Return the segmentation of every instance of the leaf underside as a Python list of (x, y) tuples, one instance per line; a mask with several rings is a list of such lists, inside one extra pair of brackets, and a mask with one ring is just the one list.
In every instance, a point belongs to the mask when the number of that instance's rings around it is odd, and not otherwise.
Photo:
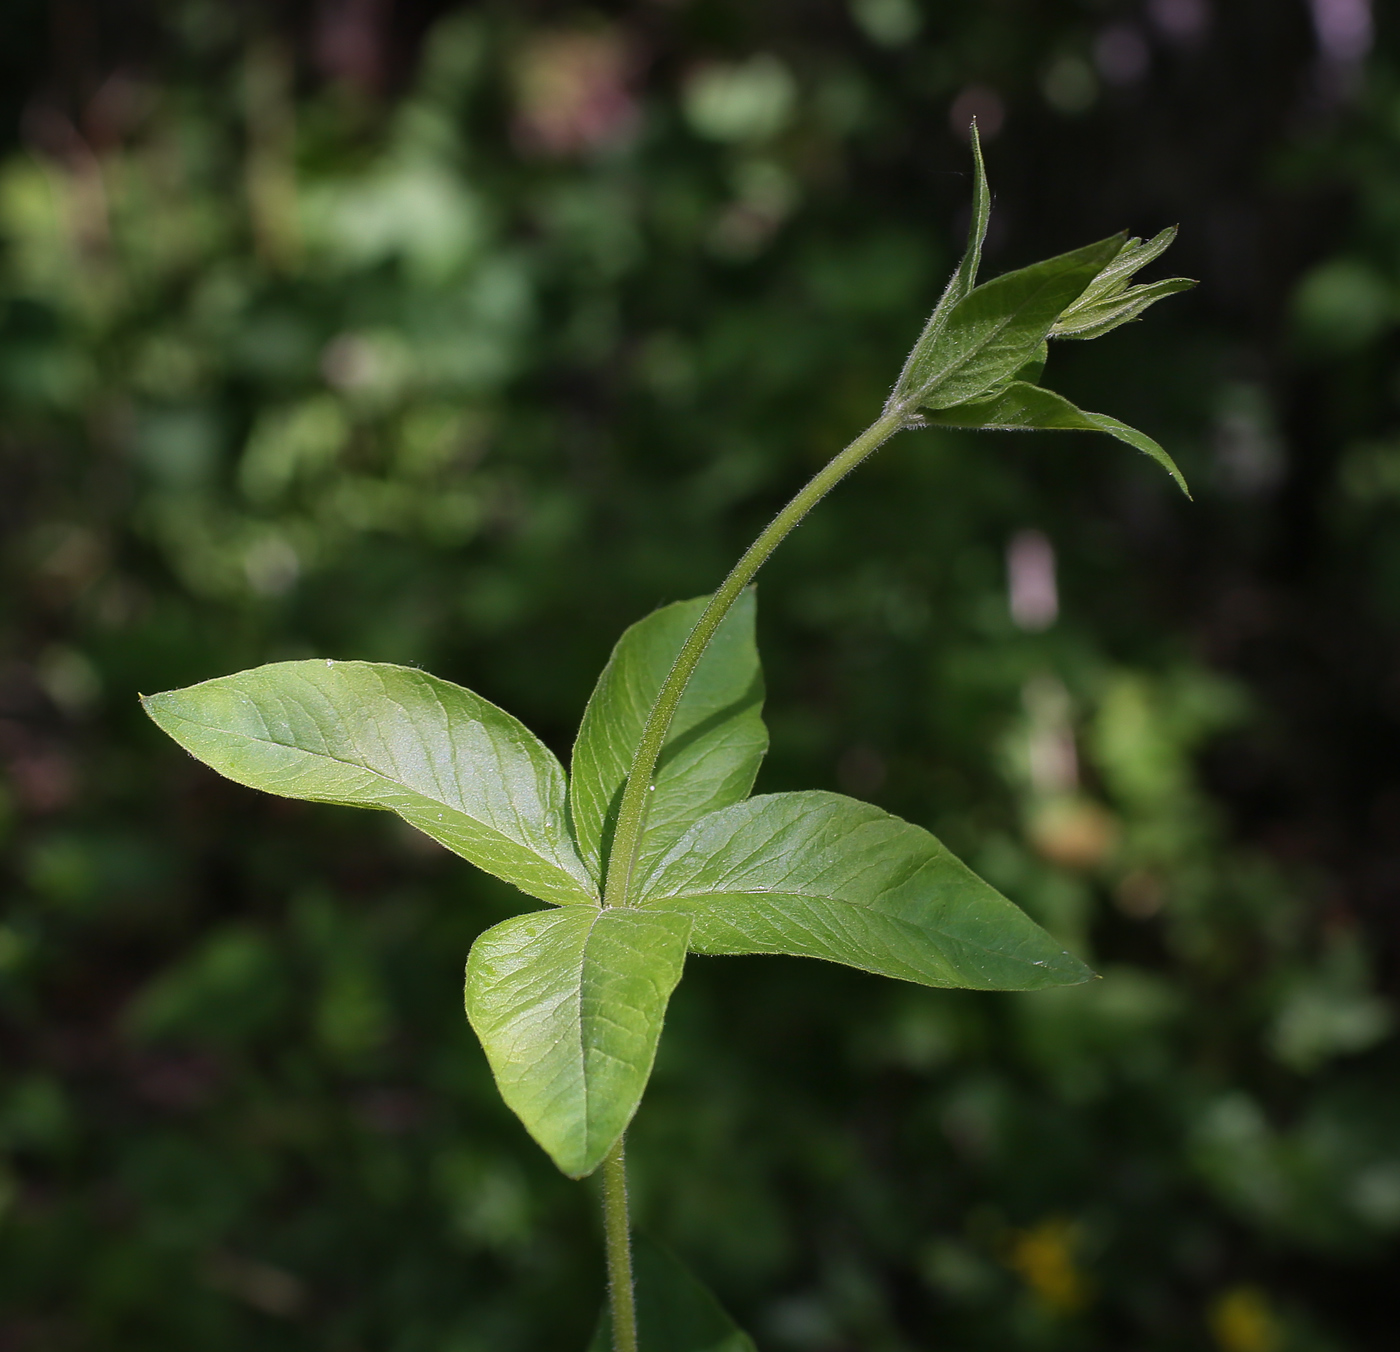
[(662, 858), (642, 888), (640, 905), (652, 911), (684, 914), (692, 920), (690, 949), (707, 954), (785, 954), (814, 957), (929, 986), (1027, 990), (1083, 982), (1094, 974), (1021, 911), (973, 873), (928, 832), (868, 804), (831, 793), (810, 791), (760, 796), (704, 817)]
[(1165, 469), (1185, 494), (1190, 495), (1185, 479), (1168, 453), (1151, 437), (1107, 415), (1082, 411), (1061, 395), (1033, 384), (1016, 381), (990, 399), (930, 413), (926, 421), (931, 425), (983, 430), (1078, 430), (1103, 432), (1145, 453)]
[[(641, 1234), (634, 1234), (632, 1244), (635, 1295), (639, 1345), (646, 1352), (756, 1352), (755, 1344), (736, 1325), (705, 1286), (668, 1250)], [(587, 1352), (613, 1352), (611, 1313), (605, 1306)]]
[(535, 897), (557, 905), (598, 905), (596, 890), (566, 828), (566, 779), (557, 759), (519, 720), (468, 690), (415, 669), (385, 664), (316, 659), (271, 664), (142, 700), (149, 716), (192, 755), (239, 784), (287, 797), (390, 810), (464, 858)]
[[(746, 590), (727, 615), (688, 683), (658, 762), (638, 865), (642, 872), (705, 812), (743, 800), (751, 789), (769, 742), (762, 715), (763, 681), (755, 637), (755, 594)], [(588, 703), (573, 752), (570, 803), (580, 854), (601, 883), (619, 801), (649, 712), (679, 652), (710, 598), (701, 597), (665, 606), (629, 628), (616, 645)]]
[(479, 935), (468, 960), (465, 985), (465, 1012), (485, 1051), (502, 1097), (564, 1174), (574, 1177), (588, 1175), (600, 1164), (629, 1123), (649, 1079), (668, 1001), (682, 973), (691, 921), (683, 915), (614, 908), (597, 910), (572, 907), (514, 917)]

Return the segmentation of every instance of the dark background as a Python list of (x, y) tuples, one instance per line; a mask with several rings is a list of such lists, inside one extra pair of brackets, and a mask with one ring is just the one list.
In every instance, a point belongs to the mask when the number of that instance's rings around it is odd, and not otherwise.
[[(1400, 88), (1394, 8), (1344, 0), (1154, 0), (1142, 3), (641, 0), (629, 5), (9, 1), (0, 13), (0, 704), (4, 912), (0, 938), (0, 1350), (258, 1348), (462, 1352), (582, 1348), (598, 1308), (601, 1272), (591, 1189), (560, 1178), (499, 1101), (459, 1006), (461, 967), (474, 935), (524, 902), (386, 817), (267, 799), (219, 780), (160, 737), (134, 698), (264, 661), (313, 654), (419, 663), (508, 707), (562, 754), (616, 634), (654, 605), (708, 590), (780, 501), (873, 416), (958, 253), (971, 193), (965, 123), (979, 116), (994, 194), (989, 273), (1115, 232), (1182, 228), (1164, 264), (1202, 284), (1100, 342), (1056, 346), (1046, 383), (1161, 439), (1194, 485), (1190, 504), (1147, 459), (1098, 437), (905, 433), (840, 489), (773, 559), (759, 593), (773, 748), (759, 788), (839, 787), (927, 826), (1105, 973), (1098, 985), (1032, 996), (923, 991), (819, 963), (692, 959), (631, 1144), (639, 1221), (700, 1271), (765, 1348), (1280, 1352), (1390, 1347), (1400, 1211), (1400, 1100), (1393, 1012), (1400, 934)], [(1059, 617), (1012, 616), (1007, 569), (1035, 531), (1055, 549)]]

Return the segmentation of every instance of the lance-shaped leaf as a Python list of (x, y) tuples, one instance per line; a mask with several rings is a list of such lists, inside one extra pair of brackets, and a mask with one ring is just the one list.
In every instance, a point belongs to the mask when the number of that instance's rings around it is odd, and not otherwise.
[(924, 985), (984, 989), (1031, 989), (1082, 982), (1093, 974), (1021, 911), (963, 865), (930, 833), (868, 804), (828, 792), (812, 791), (761, 796), (709, 815), (694, 826), (659, 863), (642, 890), (641, 906), (692, 917), (691, 949), (706, 954), (778, 953), (821, 958)]
[(470, 691), (411, 668), (385, 664), (307, 660), (273, 664), (142, 699), (146, 713), (187, 751), (237, 783), (287, 797), (391, 810), (459, 855), (535, 897), (551, 903), (597, 905), (596, 891), (566, 829), (566, 778), (556, 758), (520, 721)]
[[(755, 594), (749, 589), (728, 613), (688, 683), (657, 765), (639, 864), (642, 872), (700, 816), (747, 797), (769, 742), (762, 716), (763, 683), (755, 637)], [(702, 597), (665, 606), (629, 628), (618, 642), (587, 705), (572, 757), (571, 808), (580, 851), (595, 876), (601, 878), (621, 794), (648, 714), (682, 646), (709, 599)]]
[(690, 924), (688, 916), (616, 907), (605, 909), (568, 908), (513, 917), (481, 935), (472, 948), (466, 970), (465, 1001), (467, 1016), (482, 1044), (503, 1099), (565, 1175), (582, 1178), (598, 1166), (630, 1122), (651, 1072), (668, 1000), (682, 973)]
[[(756, 1352), (754, 1342), (738, 1328), (705, 1286), (668, 1250), (643, 1235), (634, 1234), (632, 1246), (638, 1341), (644, 1352)], [(605, 1307), (587, 1352), (614, 1352), (610, 1310)]]
[(902, 400), (918, 385), (916, 372), (925, 366), (953, 307), (974, 289), (990, 217), (990, 195), (977, 125), (974, 119), (969, 129), (975, 169), (974, 197), (967, 244), (959, 266), (951, 276), (920, 337), (909, 354), (886, 407)]
[(1122, 236), (1116, 236), (1005, 275), (979, 286), (952, 308), (939, 335), (911, 367), (903, 398), (929, 408), (942, 408), (979, 398), (1011, 376), (1034, 357), (1062, 312), (1071, 305), (1119, 250)]
[(931, 413), (926, 420), (932, 425), (984, 430), (1082, 430), (1103, 432), (1147, 454), (1165, 469), (1189, 498), (1190, 494), (1184, 478), (1168, 453), (1151, 437), (1109, 416), (1083, 411), (1055, 392), (1022, 382), (1015, 382), (993, 398)]

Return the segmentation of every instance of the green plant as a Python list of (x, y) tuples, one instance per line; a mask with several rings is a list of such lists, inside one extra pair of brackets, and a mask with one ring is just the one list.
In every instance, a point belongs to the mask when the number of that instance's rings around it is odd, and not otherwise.
[(504, 1099), (564, 1174), (580, 1179), (601, 1167), (610, 1306), (594, 1346), (636, 1352), (641, 1329), (649, 1352), (752, 1346), (667, 1255), (645, 1248), (640, 1301), (635, 1298), (623, 1137), (647, 1086), (669, 999), (689, 954), (779, 953), (815, 957), (930, 986), (1024, 991), (1085, 981), (1091, 971), (922, 829), (870, 805), (826, 791), (749, 796), (766, 747), (752, 580), (770, 553), (832, 487), (899, 430), (920, 427), (1101, 430), (1151, 455), (1186, 489), (1177, 467), (1154, 440), (1108, 416), (1084, 412), (1038, 384), (1051, 338), (1097, 338), (1188, 283), (1184, 278), (1132, 286), (1133, 275), (1171, 244), (1170, 229), (1147, 243), (1119, 235), (979, 284), (975, 282), (991, 205), (975, 130), (976, 193), (969, 244), (877, 420), (822, 469), (771, 522), (712, 596), (671, 604), (635, 624), (621, 637), (588, 702), (573, 751), (571, 775), (519, 720), (467, 690), (409, 667), (325, 659), (276, 663), (143, 700), (148, 715), (193, 755), (237, 782), (289, 797), (390, 810), (452, 851), (556, 909), (515, 916), (478, 937), (467, 963), (465, 1005)]

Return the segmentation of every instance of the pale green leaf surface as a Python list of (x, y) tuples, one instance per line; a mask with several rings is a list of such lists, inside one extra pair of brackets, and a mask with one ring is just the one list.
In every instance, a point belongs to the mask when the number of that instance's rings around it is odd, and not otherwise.
[(1053, 338), (1088, 340), (1100, 337), (1118, 327), (1139, 317), (1148, 307), (1164, 297), (1191, 289), (1197, 284), (1193, 280), (1185, 278), (1171, 278), (1130, 288), (1088, 306), (1077, 307), (1061, 318), (1050, 331)]
[(1061, 313), (1076, 300), (1120, 246), (1122, 238), (1117, 236), (1004, 275), (979, 286), (953, 307), (939, 336), (911, 367), (906, 388), (910, 399), (930, 408), (946, 408), (979, 397), (1009, 377), (1033, 358)]
[(316, 659), (272, 664), (143, 699), (143, 707), (156, 723), (190, 753), (237, 783), (286, 797), (390, 810), (467, 860), (539, 899), (556, 904), (598, 905), (595, 889), (566, 829), (566, 780), (557, 759), (520, 721), (466, 689), (408, 667)]
[(891, 403), (904, 398), (914, 386), (913, 371), (925, 365), (952, 308), (974, 290), (990, 216), (990, 194), (980, 142), (980, 136), (974, 119), (969, 130), (975, 169), (975, 183), (972, 211), (966, 248), (958, 267), (949, 279), (918, 340), (910, 351), (891, 397)]
[[(674, 1255), (642, 1234), (634, 1234), (632, 1245), (635, 1296), (639, 1346), (646, 1352), (757, 1352), (753, 1341), (740, 1330), (704, 1285)], [(609, 1308), (605, 1307), (587, 1352), (613, 1352), (612, 1328)]]
[(1176, 240), (1177, 226), (1169, 226), (1146, 242), (1136, 237), (1127, 239), (1119, 252), (1086, 289), (1072, 310), (1083, 307), (1120, 293), (1130, 282), (1134, 274), (1161, 255)]
[(1093, 974), (1015, 906), (969, 870), (930, 833), (874, 807), (830, 792), (812, 791), (756, 797), (703, 818), (666, 855), (643, 885), (641, 907), (692, 916), (691, 949), (706, 954), (780, 953), (821, 958), (924, 985), (984, 989), (1030, 989), (1081, 982)]
[[(755, 594), (751, 588), (740, 597), (721, 625), (689, 681), (658, 762), (638, 867), (642, 872), (695, 821), (707, 812), (747, 797), (769, 743), (762, 715), (763, 683), (755, 636)], [(709, 599), (704, 596), (663, 607), (629, 628), (618, 642), (587, 705), (573, 753), (570, 793), (574, 828), (580, 851), (593, 875), (601, 879), (618, 805), (647, 716), (682, 646)]]
[(478, 936), (466, 968), (465, 1001), (467, 1016), (481, 1042), (503, 1099), (565, 1175), (583, 1177), (598, 1166), (627, 1126), (643, 1094), (652, 1067), (668, 1000), (682, 973), (690, 925), (688, 916), (618, 907), (594, 910), (574, 907), (513, 917)]
[(986, 430), (1079, 430), (1104, 432), (1148, 455), (1166, 470), (1185, 494), (1190, 495), (1184, 478), (1168, 453), (1151, 437), (1107, 415), (1084, 412), (1056, 392), (1016, 381), (993, 398), (930, 413), (926, 421), (931, 425)]

